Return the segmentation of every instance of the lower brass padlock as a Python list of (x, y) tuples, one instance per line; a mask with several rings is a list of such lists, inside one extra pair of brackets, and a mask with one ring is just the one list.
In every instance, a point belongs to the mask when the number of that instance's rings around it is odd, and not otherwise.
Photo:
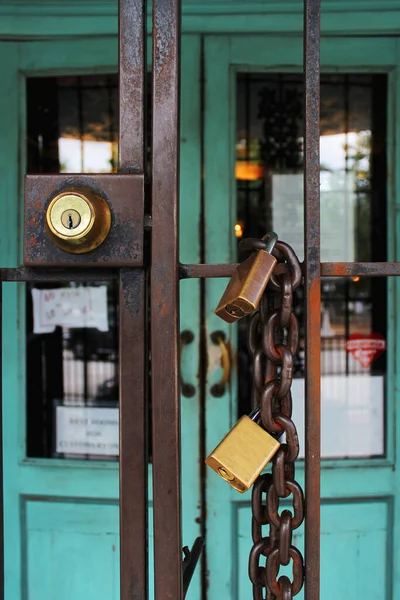
[(205, 460), (206, 464), (230, 484), (233, 488), (242, 493), (249, 489), (265, 467), (271, 460), (280, 446), (279, 442), (260, 426), (256, 423), (260, 414), (260, 409), (256, 408), (249, 416), (243, 416)]
[(260, 249), (254, 252), (242, 263), (237, 268), (233, 274), (229, 283), (215, 311), (216, 314), (226, 322), (231, 323), (251, 313), (257, 308), (277, 261), (271, 253), (278, 239), (276, 233), (272, 232), (263, 237), (263, 241), (267, 242), (267, 246), (265, 250)]

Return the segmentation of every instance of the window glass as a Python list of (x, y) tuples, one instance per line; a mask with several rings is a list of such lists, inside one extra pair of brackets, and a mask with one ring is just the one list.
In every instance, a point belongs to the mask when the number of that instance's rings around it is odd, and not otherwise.
[[(72, 281), (68, 283), (30, 284), (26, 286), (27, 420), (27, 454), (32, 457), (57, 457), (114, 460), (118, 457), (118, 298), (116, 282), (80, 283)], [(116, 74), (60, 77), (32, 78), (27, 79), (27, 173), (110, 173), (116, 171), (118, 156), (118, 83)]]
[[(385, 75), (325, 75), (321, 76), (321, 258), (323, 262), (386, 261), (386, 119), (387, 79)], [(384, 432), (384, 410), (386, 363), (386, 351), (368, 352), (365, 348), (386, 345), (387, 283), (384, 278), (348, 278), (323, 278), (321, 290), (322, 296), (321, 328), (322, 346), (321, 364), (322, 376), (322, 456), (328, 458), (381, 456), (385, 453)], [(260, 237), (274, 229), (281, 239), (293, 246), (299, 257), (303, 261), (303, 76), (295, 74), (240, 74), (237, 79), (236, 174), (237, 208), (236, 237)], [(296, 293), (295, 310), (300, 321), (301, 339), (292, 389), (294, 397), (294, 414), (301, 438), (304, 430), (304, 325), (303, 292), (299, 289)], [(250, 411), (248, 390), (251, 383), (251, 364), (246, 347), (247, 325), (239, 321), (239, 414)]]

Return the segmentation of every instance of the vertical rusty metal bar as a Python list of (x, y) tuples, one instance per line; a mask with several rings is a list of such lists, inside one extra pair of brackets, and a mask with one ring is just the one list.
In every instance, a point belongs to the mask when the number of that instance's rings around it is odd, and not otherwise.
[(180, 600), (182, 596), (182, 568), (180, 473), (180, 421), (178, 371), (179, 283), (179, 256), (178, 245), (179, 223), (179, 82), (180, 0), (153, 0), (153, 76), (152, 117), (152, 221), (151, 312), (152, 397), (153, 499), (154, 527), (155, 599), (160, 600)]
[(120, 406), (120, 568), (121, 572), (120, 593), (120, 600), (146, 600), (148, 596), (147, 542), (148, 530), (147, 505), (148, 507), (147, 480), (148, 465), (147, 444), (147, 410), (145, 380), (146, 358), (145, 327), (145, 274), (143, 269), (122, 269), (120, 273), (119, 298), (120, 355), (119, 362)]
[(144, 172), (145, 143), (145, 90), (146, 68), (146, 0), (119, 0), (119, 172)]
[[(145, 271), (122, 269), (120, 273), (119, 300), (120, 349), (119, 358), (120, 414), (120, 600), (148, 599), (148, 519), (147, 515), (148, 497), (147, 411), (145, 381), (146, 344), (145, 339)], [(146, 0), (119, 0), (119, 173), (145, 172), (145, 141), (146, 23)]]
[(305, 540), (305, 561), (306, 565), (305, 598), (309, 600), (319, 600), (320, 594), (320, 371), (321, 350), (320, 333), (320, 305), (321, 297), (320, 282), (320, 158), (319, 154), (320, 134), (319, 122), (320, 112), (320, 0), (304, 0), (304, 77), (305, 89), (304, 210), (305, 301), (306, 317), (306, 342), (305, 421), (306, 434), (305, 449), (305, 481), (306, 503)]

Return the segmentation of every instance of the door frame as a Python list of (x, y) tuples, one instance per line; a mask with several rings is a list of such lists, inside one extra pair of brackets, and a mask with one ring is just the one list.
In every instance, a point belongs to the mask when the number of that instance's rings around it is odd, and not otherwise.
[[(234, 173), (235, 157), (235, 101), (236, 73), (241, 72), (302, 72), (303, 49), (301, 36), (280, 36), (244, 35), (218, 36), (206, 36), (204, 54), (206, 79), (204, 140), (206, 177), (204, 187), (205, 203), (206, 263), (224, 263), (235, 262), (236, 243), (233, 226), (236, 221), (236, 197)], [(396, 343), (400, 332), (400, 326), (395, 309), (400, 290), (396, 278), (388, 278), (388, 347), (395, 351), (388, 353), (386, 406), (385, 415), (387, 455), (380, 459), (323, 460), (321, 464), (321, 489), (322, 503), (333, 498), (338, 501), (353, 497), (369, 499), (376, 498), (386, 503), (392, 520), (388, 525), (388, 543), (393, 555), (391, 587), (395, 598), (400, 592), (400, 549), (392, 542), (400, 532), (400, 498), (395, 494), (400, 482), (395, 467), (399, 459), (399, 449), (395, 441), (400, 433), (400, 419), (396, 417), (399, 398), (395, 377), (399, 364), (399, 355)], [(400, 234), (399, 205), (400, 168), (396, 160), (396, 149), (400, 134), (400, 120), (396, 109), (400, 96), (399, 70), (400, 66), (400, 40), (396, 38), (344, 38), (321, 36), (321, 68), (323, 72), (384, 72), (388, 74), (388, 131), (387, 154), (388, 158), (387, 193), (388, 217), (388, 260), (400, 260), (395, 237)], [(207, 562), (212, 566), (209, 582), (209, 598), (226, 597), (235, 598), (238, 587), (238, 567), (234, 550), (239, 526), (237, 521), (238, 509), (249, 502), (249, 494), (242, 496), (220, 481), (211, 470), (206, 471), (206, 496), (207, 532), (219, 532), (207, 545)], [(232, 379), (230, 387), (223, 397), (216, 399), (210, 393), (211, 386), (219, 380), (221, 374), (219, 357), (209, 359), (206, 393), (206, 451), (212, 450), (236, 421), (236, 377)], [(233, 328), (216, 317), (213, 313), (228, 280), (206, 280), (206, 328), (208, 341), (211, 331), (222, 330), (230, 341), (235, 356), (235, 337), (232, 337)], [(300, 462), (296, 471), (297, 477), (304, 490), (304, 465)], [(209, 341), (209, 357), (214, 355)], [(230, 206), (226, 207), (226, 199), (230, 200)], [(218, 560), (223, 553), (225, 561)]]

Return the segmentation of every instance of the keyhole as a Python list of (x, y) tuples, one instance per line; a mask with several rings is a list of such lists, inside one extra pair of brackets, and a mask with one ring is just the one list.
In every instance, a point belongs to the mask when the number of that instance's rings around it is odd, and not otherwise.
[(69, 209), (71, 210), (64, 211), (64, 212), (61, 216), (61, 221), (64, 227), (70, 230), (77, 228), (81, 221), (81, 217), (79, 213), (79, 212), (74, 209)]

